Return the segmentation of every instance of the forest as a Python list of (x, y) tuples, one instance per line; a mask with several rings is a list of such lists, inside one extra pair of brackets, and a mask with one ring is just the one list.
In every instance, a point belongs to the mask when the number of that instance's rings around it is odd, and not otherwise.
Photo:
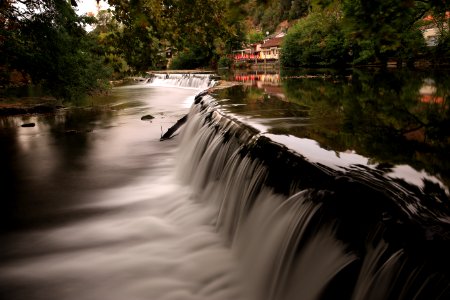
[[(70, 100), (105, 88), (110, 80), (150, 70), (170, 68), (175, 69), (213, 68), (230, 66), (229, 56), (232, 52), (275, 32), (283, 21), (288, 24), (287, 34), (282, 45), (281, 65), (285, 67), (324, 66), (336, 67), (375, 64), (383, 64), (392, 58), (410, 65), (419, 60), (427, 60), (438, 66), (445, 65), (450, 57), (449, 11), (450, 3), (444, 0), (399, 0), (368, 1), (360, 0), (222, 0), (108, 0), (111, 9), (101, 11), (96, 15), (77, 15), (74, 10), (78, 0), (7, 0), (0, 3), (0, 86), (5, 87), (11, 84), (12, 77), (18, 77), (20, 81), (41, 85), (55, 97)], [(422, 31), (431, 27), (438, 28), (439, 38), (432, 47), (426, 44)], [(88, 24), (93, 30), (86, 30)]]

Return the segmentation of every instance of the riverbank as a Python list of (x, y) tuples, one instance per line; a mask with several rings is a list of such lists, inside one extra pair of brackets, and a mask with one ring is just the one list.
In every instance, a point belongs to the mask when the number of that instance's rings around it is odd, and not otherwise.
[(60, 109), (64, 107), (61, 102), (51, 97), (16, 97), (14, 98), (0, 98), (0, 116), (6, 116), (28, 114), (32, 114), (53, 113)]
[[(50, 114), (55, 113), (61, 109), (66, 109), (74, 106), (81, 107), (99, 107), (103, 109), (111, 108), (110, 91), (98, 93), (81, 100), (76, 103), (68, 102), (63, 105), (63, 101), (50, 96), (42, 95), (42, 91), (38, 90), (37, 91), (31, 90), (33, 96), (29, 96), (30, 91), (26, 88), (23, 90), (15, 90), (9, 93), (5, 90), (0, 96), (0, 116), (11, 116), (41, 114)], [(211, 80), (214, 79), (216, 83), (213, 89), (220, 89), (232, 86), (239, 83), (221, 80), (213, 71), (207, 70), (168, 70), (166, 71), (149, 71), (148, 75), (167, 74), (173, 75), (180, 74), (187, 74), (193, 76), (208, 76)], [(110, 82), (112, 87), (117, 87), (129, 84), (137, 84), (148, 81), (148, 77), (126, 77), (121, 80)]]

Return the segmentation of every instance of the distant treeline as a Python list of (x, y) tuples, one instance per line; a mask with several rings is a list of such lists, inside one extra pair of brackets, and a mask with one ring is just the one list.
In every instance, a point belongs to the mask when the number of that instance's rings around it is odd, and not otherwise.
[[(388, 1), (363, 1), (345, 0), (343, 1), (322, 1), (322, 6), (313, 6), (306, 16), (297, 21), (293, 27), (289, 30), (282, 47), (282, 65), (287, 66), (318, 66), (379, 64), (384, 65), (390, 60), (394, 60), (401, 64), (413, 65), (419, 61), (425, 61), (439, 65), (448, 63), (450, 56), (449, 5), (444, 1)], [(424, 35), (425, 31), (433, 31), (432, 40), (427, 42)]]
[[(230, 62), (225, 59), (234, 50), (242, 48), (247, 43), (258, 41), (279, 29), (281, 24), (289, 30), (282, 46), (282, 65), (291, 67), (306, 66), (327, 66), (384, 63), (391, 59), (411, 64), (423, 58), (437, 64), (446, 63), (450, 57), (450, 41), (448, 12), (450, 8), (450, 1), (426, 0), (421, 1), (403, 0), (386, 0), (380, 1), (346, 0), (337, 1), (323, 0), (165, 0), (109, 0), (110, 10), (101, 11), (96, 17), (75, 15), (73, 7), (78, 0), (22, 0), (22, 1), (0, 1), (0, 86), (7, 86), (13, 74), (19, 72), (27, 83), (40, 84), (56, 97), (66, 99), (77, 99), (107, 86), (108, 81), (125, 75), (155, 69), (189, 69), (203, 67), (213, 67)], [(438, 33), (432, 47), (426, 45), (422, 30), (434, 28)]]

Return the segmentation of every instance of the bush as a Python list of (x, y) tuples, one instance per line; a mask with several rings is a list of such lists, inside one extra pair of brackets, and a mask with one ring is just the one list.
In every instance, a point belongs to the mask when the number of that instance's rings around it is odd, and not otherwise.
[(256, 32), (252, 32), (247, 35), (247, 39), (248, 43), (252, 44), (254, 43), (258, 43), (264, 40), (265, 36), (262, 32), (258, 31), (254, 31)]
[(233, 60), (226, 56), (221, 56), (218, 62), (218, 67), (221, 68), (230, 68), (232, 66)]
[[(95, 53), (96, 42), (88, 36), (82, 25), (86, 20), (76, 15), (69, 3), (63, 1), (49, 0), (47, 1), (34, 1), (41, 6), (41, 11), (34, 11), (32, 6), (25, 8), (29, 10), (27, 14), (28, 18), (17, 17), (22, 13), (8, 5), (11, 23), (7, 22), (0, 29), (0, 40), (5, 39), (6, 43), (0, 43), (0, 63), (10, 69), (15, 69), (31, 77), (33, 84), (41, 84), (52, 95), (63, 100), (77, 100), (103, 87), (112, 71), (103, 64), (103, 58)], [(14, 27), (14, 30), (10, 30), (9, 26)]]
[(188, 49), (182, 52), (177, 53), (174, 57), (169, 67), (171, 69), (179, 70), (188, 69), (194, 69), (207, 66), (209, 65), (211, 59), (212, 58), (205, 54), (204, 50), (200, 49), (194, 49)]
[(308, 66), (329, 66), (343, 64), (347, 61), (347, 50), (345, 46), (345, 40), (344, 35), (340, 27), (340, 20), (332, 15), (324, 12), (313, 13), (302, 19), (288, 31), (282, 45), (281, 62), (283, 66), (291, 67)]

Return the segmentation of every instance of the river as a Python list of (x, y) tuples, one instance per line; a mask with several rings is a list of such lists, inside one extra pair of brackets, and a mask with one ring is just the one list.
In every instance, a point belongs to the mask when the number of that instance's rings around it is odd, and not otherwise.
[[(2, 222), (0, 274), (0, 295), (2, 299), (242, 299), (246, 300), (381, 299), (448, 299), (450, 295), (450, 237), (448, 96), (449, 92), (447, 77), (418, 73), (386, 72), (368, 74), (355, 70), (343, 74), (317, 70), (290, 74), (268, 71), (232, 74), (232, 80), (241, 84), (200, 94), (210, 84), (209, 75), (157, 75), (151, 80), (114, 88), (110, 94), (96, 100), (102, 107), (92, 106), (63, 110), (56, 114), (1, 118), (1, 156)], [(188, 112), (187, 122), (172, 139), (160, 141), (161, 134)], [(153, 119), (141, 120), (145, 115), (153, 115)], [(22, 126), (34, 122), (34, 128)]]
[[(111, 91), (109, 109), (88, 108), (65, 111), (55, 115), (38, 115), (3, 119), (1, 140), (2, 192), (2, 213), (4, 232), (1, 237), (0, 294), (2, 299), (235, 299), (238, 292), (230, 250), (222, 242), (214, 228), (214, 216), (209, 208), (190, 199), (190, 189), (173, 178), (176, 156), (177, 138), (160, 142), (161, 130), (165, 131), (187, 112), (195, 96), (202, 88), (179, 88), (142, 84), (115, 88)], [(149, 113), (156, 118), (145, 122), (140, 118)], [(34, 122), (36, 126), (28, 129), (20, 124)]]

